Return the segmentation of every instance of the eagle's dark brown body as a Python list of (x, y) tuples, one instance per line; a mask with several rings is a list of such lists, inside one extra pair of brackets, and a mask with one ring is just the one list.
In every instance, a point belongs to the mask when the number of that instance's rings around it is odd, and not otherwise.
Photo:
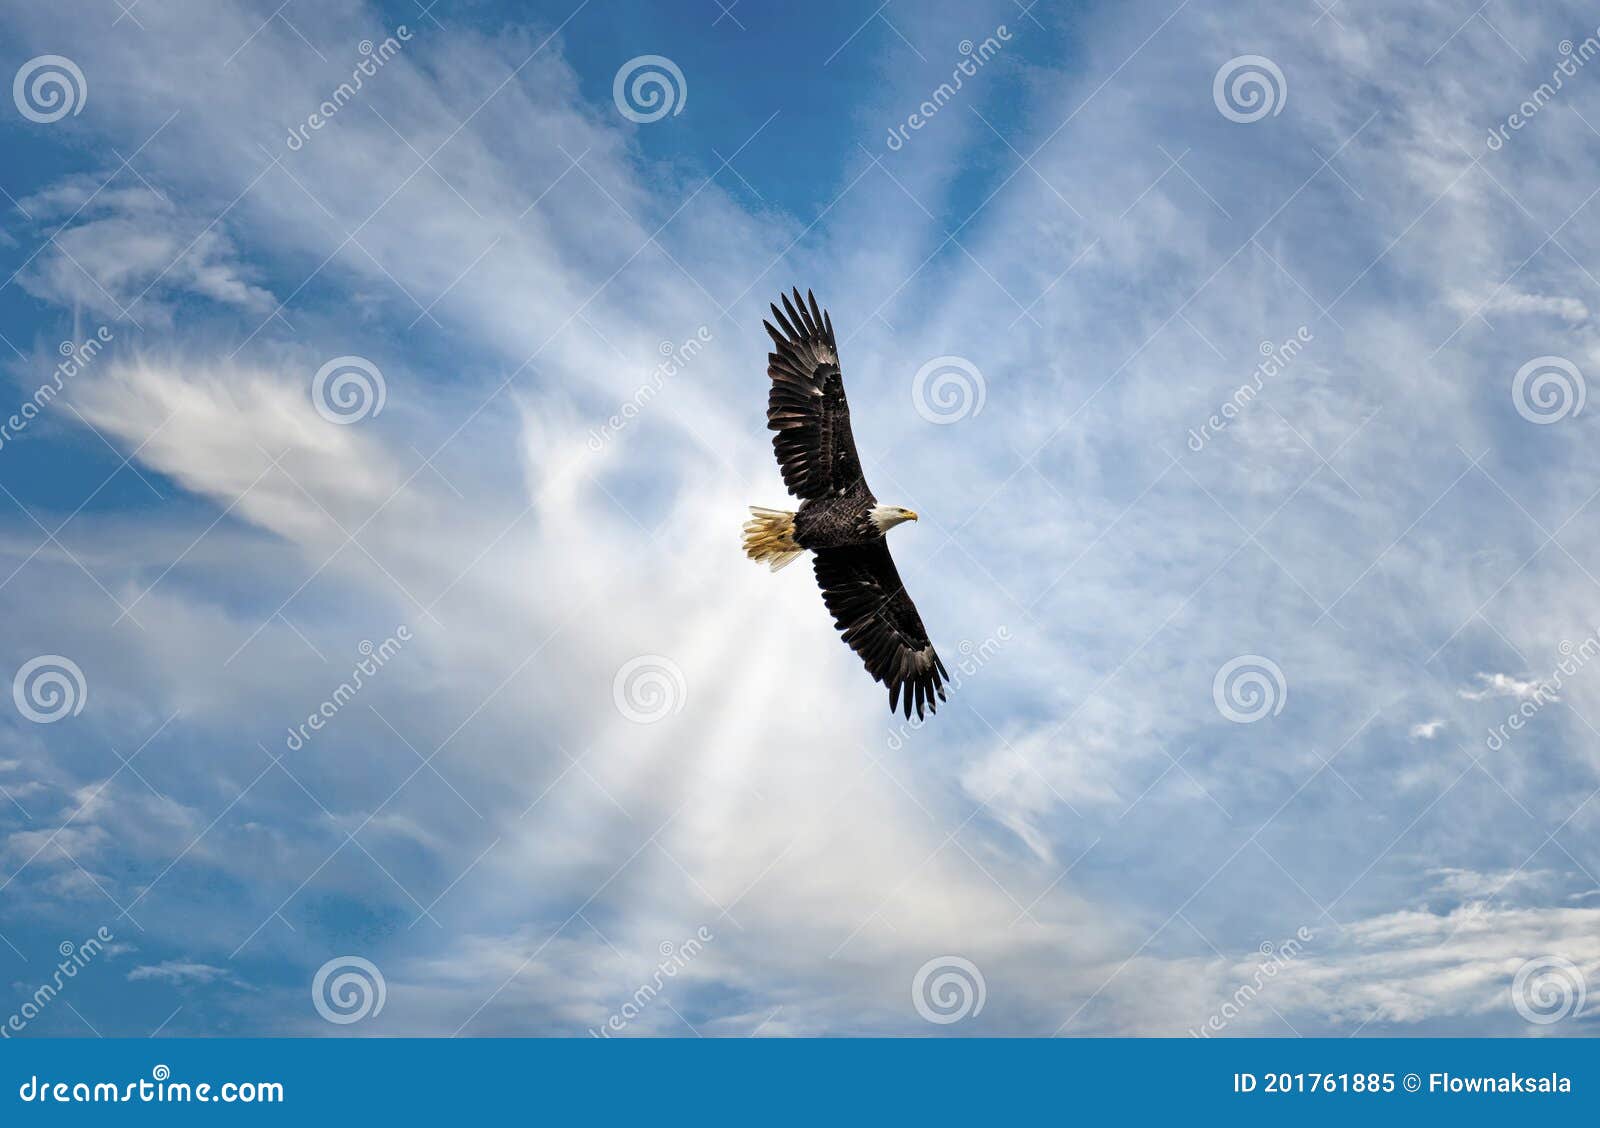
[[(884, 537), (885, 525), (916, 518), (910, 511), (881, 507), (866, 484), (853, 437), (831, 319), (810, 294), (803, 300), (797, 290), (771, 309), (777, 325), (764, 323), (776, 350), (769, 354), (768, 427), (785, 485), (802, 503), (795, 513), (755, 508), (744, 533), (747, 554), (778, 569), (806, 550), (813, 550), (815, 573), (827, 607), (847, 644), (860, 656), (870, 674), (889, 688), (891, 712), (902, 704), (906, 715), (935, 710), (947, 673), (900, 578)], [(885, 522), (875, 518), (875, 511), (891, 510)]]
[(859, 482), (859, 488), (838, 496), (803, 500), (794, 518), (794, 541), (802, 547), (812, 550), (861, 544), (884, 539), (885, 534), (871, 521), (870, 514), (877, 501), (863, 483)]

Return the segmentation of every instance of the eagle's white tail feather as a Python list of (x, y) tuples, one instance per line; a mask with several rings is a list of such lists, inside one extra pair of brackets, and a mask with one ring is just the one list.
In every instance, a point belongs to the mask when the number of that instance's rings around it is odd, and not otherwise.
[(752, 517), (743, 527), (743, 544), (748, 557), (758, 562), (766, 562), (774, 572), (790, 564), (805, 551), (794, 540), (794, 513), (750, 506)]

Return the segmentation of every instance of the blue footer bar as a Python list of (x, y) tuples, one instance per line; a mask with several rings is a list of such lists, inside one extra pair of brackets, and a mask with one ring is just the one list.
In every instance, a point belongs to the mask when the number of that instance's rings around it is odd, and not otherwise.
[(298, 1123), (374, 1123), (391, 1116), (410, 1124), (440, 1116), (537, 1124), (557, 1117), (650, 1122), (676, 1115), (704, 1124), (983, 1123), (1002, 1117), (1043, 1117), (1055, 1122), (1092, 1117), (1225, 1116), (1242, 1123), (1398, 1122), (1447, 1115), (1455, 1121), (1501, 1120), (1509, 1113), (1562, 1116), (1600, 1112), (1600, 1058), (1586, 1038), (1555, 1039), (1049, 1040), (511, 1040), (37, 1040), (0, 1043), (0, 1121), (7, 1125), (50, 1121), (85, 1113), (127, 1121), (238, 1115), (295, 1119)]

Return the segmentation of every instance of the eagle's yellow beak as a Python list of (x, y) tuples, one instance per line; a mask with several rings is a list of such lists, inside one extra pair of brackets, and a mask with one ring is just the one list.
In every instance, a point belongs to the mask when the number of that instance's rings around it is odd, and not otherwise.
[(907, 520), (912, 521), (916, 521), (919, 519), (917, 512), (906, 509), (902, 509), (902, 512)]

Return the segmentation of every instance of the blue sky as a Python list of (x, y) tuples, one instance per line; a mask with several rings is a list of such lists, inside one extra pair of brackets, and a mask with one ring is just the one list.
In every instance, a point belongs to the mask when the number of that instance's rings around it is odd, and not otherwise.
[[(1598, 30), (1579, 5), (1234, 3), (773, 5), (205, 4), (87, 0), (0, 14), (15, 97), (0, 116), (0, 367), (22, 425), (0, 434), (0, 593), (14, 706), (0, 713), (0, 1027), (101, 927), (113, 937), (14, 1034), (1167, 1034), (1590, 1033), (1582, 992), (1600, 972), (1597, 738), (1600, 628), (1586, 375), (1595, 369)], [(769, 575), (737, 551), (744, 506), (784, 501), (764, 429), (765, 303), (798, 284), (831, 310), (869, 483), (923, 517), (891, 537), (898, 564), (959, 687), (927, 725), (902, 726), (834, 634), (806, 567)], [(642, 56), (670, 59), (672, 113), (613, 96)]]

